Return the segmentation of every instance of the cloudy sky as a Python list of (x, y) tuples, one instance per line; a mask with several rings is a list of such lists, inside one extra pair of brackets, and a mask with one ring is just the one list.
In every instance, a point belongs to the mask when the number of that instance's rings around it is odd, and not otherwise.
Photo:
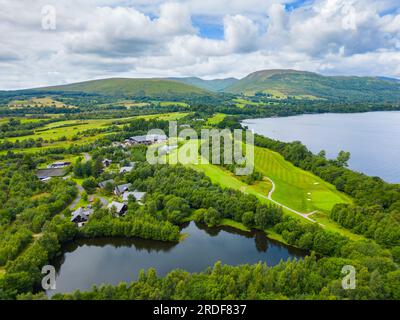
[(313, 71), (328, 75), (360, 75), (400, 77), (400, 0), (188, 0), (184, 1), (138, 0), (0, 0), (0, 89), (15, 89), (67, 83), (109, 77), (141, 77), (198, 76), (206, 79), (229, 77), (242, 77), (253, 71), (275, 68), (288, 68)]

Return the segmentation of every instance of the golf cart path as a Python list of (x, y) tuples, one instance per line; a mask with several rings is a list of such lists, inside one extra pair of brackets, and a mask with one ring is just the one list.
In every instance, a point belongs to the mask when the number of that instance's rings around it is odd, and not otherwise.
[(291, 208), (276, 201), (272, 199), (272, 195), (276, 189), (276, 186), (273, 180), (268, 177), (264, 176), (264, 178), (271, 182), (272, 186), (271, 190), (269, 191), (268, 196), (266, 196), (259, 194), (264, 198), (265, 198), (278, 205), (308, 220), (311, 222), (315, 223), (316, 221), (310, 218), (311, 215), (317, 212), (318, 211), (314, 211), (309, 213), (302, 213)]

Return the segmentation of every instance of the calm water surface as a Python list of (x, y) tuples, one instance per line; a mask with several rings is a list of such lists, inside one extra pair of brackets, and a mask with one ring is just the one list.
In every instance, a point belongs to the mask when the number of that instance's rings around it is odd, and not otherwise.
[(179, 268), (191, 272), (201, 272), (219, 260), (224, 264), (236, 265), (249, 263), (253, 264), (260, 261), (265, 262), (269, 265), (274, 265), (289, 258), (301, 258), (305, 256), (305, 252), (294, 248), (288, 247), (267, 238), (264, 233), (256, 231), (250, 232), (243, 232), (230, 228), (209, 228), (192, 222), (183, 227), (183, 232), (189, 235), (185, 240), (177, 244), (171, 244), (155, 241), (135, 239), (101, 239), (78, 241), (65, 246), (65, 254), (56, 262), (57, 272), (56, 291), (49, 291), (48, 295), (52, 295), (58, 292), (71, 292), (77, 289), (84, 290), (90, 289), (94, 284), (99, 285), (106, 283), (115, 285), (122, 281), (129, 282), (135, 280), (140, 270), (153, 267), (157, 270), (157, 274), (162, 276), (174, 269)]
[(352, 154), (349, 163), (350, 168), (372, 176), (378, 176), (389, 182), (400, 183), (400, 111), (378, 112), (343, 114), (328, 114), (306, 115), (278, 118), (252, 119), (246, 120), (242, 122), (257, 133), (284, 142), (300, 141), (315, 153), (325, 149), (329, 158), (335, 158), (340, 150), (348, 151)]

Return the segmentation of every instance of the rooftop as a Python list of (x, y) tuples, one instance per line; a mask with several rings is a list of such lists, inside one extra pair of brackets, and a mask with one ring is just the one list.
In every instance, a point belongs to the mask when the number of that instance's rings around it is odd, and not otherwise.
[(114, 201), (113, 201), (106, 207), (109, 209), (113, 208), (114, 206), (115, 208), (118, 213), (122, 211), (126, 205), (126, 204)]
[(132, 195), (135, 199), (137, 201), (141, 201), (144, 197), (146, 194), (146, 192), (141, 192), (136, 190), (132, 192), (130, 192), (128, 191), (123, 193), (122, 198), (125, 202), (129, 200), (129, 196), (131, 196)]

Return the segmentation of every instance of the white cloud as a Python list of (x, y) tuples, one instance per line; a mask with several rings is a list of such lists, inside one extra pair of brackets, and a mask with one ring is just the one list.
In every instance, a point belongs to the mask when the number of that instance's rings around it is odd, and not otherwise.
[[(310, 0), (301, 5), (289, 10), (287, 5), (295, 1), (289, 0), (266, 1), (262, 0), (188, 0), (184, 1), (138, 0), (68, 0), (40, 0), (26, 1), (0, 0), (0, 89), (8, 89), (39, 86), (115, 76), (137, 77), (182, 76), (201, 76), (207, 78), (231, 76), (241, 77), (251, 72), (266, 68), (293, 68), (332, 74), (381, 75), (400, 77), (400, 6), (397, 0), (369, 0), (367, 6), (365, 0)], [(221, 40), (207, 38), (194, 27), (192, 21), (197, 16), (221, 23), (225, 34)], [(53, 31), (41, 29), (41, 7), (48, 4), (54, 5), (57, 15), (57, 29)]]

